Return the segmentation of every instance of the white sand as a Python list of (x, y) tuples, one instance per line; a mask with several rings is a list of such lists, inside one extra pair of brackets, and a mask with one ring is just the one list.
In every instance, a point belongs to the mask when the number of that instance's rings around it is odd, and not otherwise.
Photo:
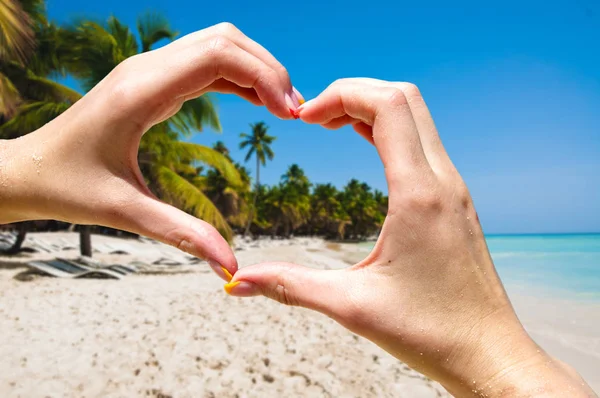
[[(46, 253), (20, 258), (0, 258), (0, 397), (133, 397), (137, 396), (176, 397), (440, 397), (449, 396), (440, 386), (408, 368), (369, 342), (352, 334), (324, 316), (299, 308), (288, 308), (263, 298), (239, 299), (227, 296), (222, 289), (222, 283), (205, 264), (166, 268), (180, 273), (129, 276), (120, 281), (96, 280), (66, 280), (41, 277), (22, 282), (23, 268), (17, 263), (34, 257), (51, 258), (56, 254)], [(553, 302), (515, 299), (517, 310), (528, 328), (546, 349), (573, 364), (596, 389), (600, 389), (600, 346), (598, 338), (600, 307), (557, 300)], [(239, 242), (237, 254), (241, 266), (267, 260), (292, 261), (313, 267), (334, 268), (345, 267), (348, 260), (365, 255), (352, 246), (328, 246), (318, 239), (298, 239), (291, 241)], [(160, 244), (94, 236), (93, 245), (106, 253), (95, 253), (95, 259), (107, 262), (138, 260), (150, 262), (162, 257), (187, 261), (188, 257)], [(51, 246), (77, 245), (77, 234), (32, 234), (32, 238)], [(59, 252), (64, 257), (78, 257), (74, 249)], [(131, 255), (109, 254), (116, 249), (128, 251)]]

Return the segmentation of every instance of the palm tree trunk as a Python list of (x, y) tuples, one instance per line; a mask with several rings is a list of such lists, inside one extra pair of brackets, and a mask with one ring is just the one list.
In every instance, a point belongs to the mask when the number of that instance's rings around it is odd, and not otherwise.
[(257, 160), (257, 175), (255, 192), (248, 222), (247, 226), (244, 233), (244, 237), (246, 237), (249, 232), (252, 222), (253, 222), (257, 199), (260, 185), (260, 160), (258, 156), (259, 155), (256, 156)]
[(82, 256), (92, 257), (91, 234), (91, 226), (87, 225), (83, 225), (85, 226), (81, 226), (80, 233), (80, 252)]

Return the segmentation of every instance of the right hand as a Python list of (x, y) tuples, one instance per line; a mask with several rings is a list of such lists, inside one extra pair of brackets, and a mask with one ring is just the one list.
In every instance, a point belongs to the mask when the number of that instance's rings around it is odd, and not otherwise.
[(275, 115), (283, 119), (292, 119), (291, 111), (299, 105), (298, 92), (293, 88), (287, 71), (267, 50), (247, 37), (232, 25), (224, 23), (193, 33), (157, 50), (131, 57), (117, 67), (84, 97), (63, 114), (42, 128), (17, 140), (0, 142), (3, 165), (0, 175), (3, 187), (0, 193), (0, 223), (39, 219), (54, 219), (79, 224), (103, 225), (151, 237), (208, 260), (219, 275), (228, 280), (221, 266), (231, 274), (237, 272), (237, 262), (228, 244), (212, 226), (157, 199), (146, 186), (137, 162), (138, 147), (143, 134), (152, 126), (173, 116), (185, 102), (208, 92), (234, 93), (257, 105), (264, 105)]
[(492, 262), (473, 202), (465, 184), (446, 153), (426, 105), (418, 89), (413, 84), (388, 82), (371, 79), (348, 79), (336, 82), (317, 97), (301, 106), (298, 112), (303, 121), (336, 129), (348, 124), (376, 146), (384, 166), (389, 190), (388, 214), (375, 248), (365, 260), (347, 269), (323, 271), (282, 263), (261, 264), (241, 269), (226, 288), (233, 296), (264, 295), (288, 305), (299, 305), (325, 313), (349, 329), (371, 340), (415, 369), (442, 383), (450, 392), (458, 396), (537, 396), (541, 390), (554, 395), (587, 396), (581, 380), (565, 371), (562, 364), (544, 353), (529, 337), (517, 318)]

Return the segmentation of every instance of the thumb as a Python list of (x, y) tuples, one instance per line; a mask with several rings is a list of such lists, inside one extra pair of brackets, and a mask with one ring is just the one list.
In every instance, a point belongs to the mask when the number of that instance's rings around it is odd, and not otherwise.
[(226, 292), (232, 296), (243, 297), (262, 295), (286, 305), (299, 306), (318, 311), (337, 320), (344, 317), (346, 310), (351, 307), (351, 297), (348, 286), (349, 279), (347, 270), (319, 270), (288, 263), (263, 263), (241, 269), (236, 273), (232, 281), (225, 285)]
[(237, 272), (237, 261), (228, 243), (213, 226), (155, 198), (143, 195), (134, 205), (124, 210), (120, 210), (115, 222), (111, 223), (117, 228), (148, 237), (170, 245), (192, 255), (199, 257), (208, 261), (211, 267), (221, 278), (227, 281), (231, 280), (231, 276)]

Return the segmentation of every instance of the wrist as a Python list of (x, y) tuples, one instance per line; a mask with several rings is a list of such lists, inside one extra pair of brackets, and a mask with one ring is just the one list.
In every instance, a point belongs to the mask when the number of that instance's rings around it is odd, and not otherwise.
[(513, 314), (515, 323), (508, 327), (510, 319), (503, 319), (494, 318), (494, 325), (483, 325), (479, 332), (475, 332), (471, 343), (465, 347), (462, 355), (457, 355), (452, 362), (452, 373), (439, 382), (452, 394), (461, 397), (548, 397), (585, 397), (594, 396), (585, 389), (589, 388), (576, 372), (565, 372), (565, 365), (547, 354), (533, 341)]

